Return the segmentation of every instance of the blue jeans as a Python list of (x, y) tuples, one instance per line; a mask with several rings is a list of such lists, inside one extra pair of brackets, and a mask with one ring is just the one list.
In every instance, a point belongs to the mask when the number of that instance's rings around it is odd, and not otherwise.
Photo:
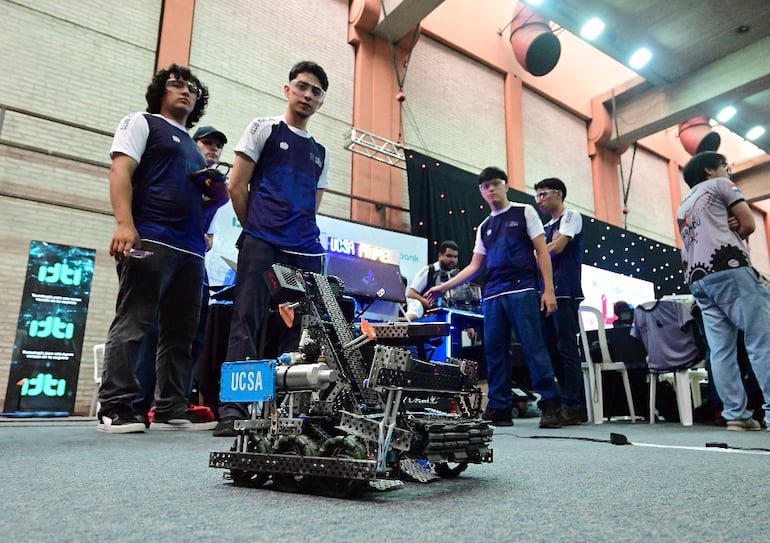
[(153, 243), (143, 242), (143, 248), (153, 251), (153, 255), (144, 259), (127, 259), (116, 263), (119, 283), (115, 317), (111, 325), (105, 345), (103, 380), (99, 394), (102, 414), (115, 410), (132, 411), (132, 402), (140, 392), (140, 386), (135, 374), (135, 367), (140, 347), (145, 335), (157, 319), (159, 332), (156, 368), (157, 382), (156, 415), (168, 418), (184, 414), (187, 407), (186, 391), (192, 369), (191, 345), (196, 332), (201, 302), (201, 287), (204, 271), (204, 260), (200, 257)]
[(545, 344), (543, 328), (539, 308), (539, 296), (533, 289), (521, 292), (498, 296), (484, 301), (483, 305), (484, 323), (484, 349), (487, 367), (488, 393), (488, 408), (498, 410), (509, 410), (512, 405), (512, 363), (511, 342), (513, 329), (520, 341), (526, 358), (532, 387), (541, 397), (539, 404), (541, 409), (559, 408), (560, 398), (556, 384), (550, 358)]
[(553, 325), (554, 337), (547, 335), (548, 341), (556, 344), (561, 365), (560, 379), (562, 402), (562, 407), (571, 410), (580, 410), (584, 404), (583, 395), (582, 363), (578, 349), (577, 338), (579, 331), (578, 313), (580, 301), (571, 298), (563, 297), (557, 298), (558, 308), (557, 312), (548, 317)]
[(702, 312), (705, 330), (710, 352), (712, 374), (720, 398), (723, 404), (723, 417), (727, 420), (740, 420), (752, 417), (752, 413), (747, 408), (747, 398), (737, 360), (737, 337), (739, 328), (744, 331), (745, 344), (749, 359), (765, 399), (765, 419), (770, 421), (770, 293), (753, 268), (741, 267), (710, 274), (690, 285), (690, 289)]
[[(322, 257), (311, 257), (286, 253), (269, 244), (250, 235), (243, 233), (240, 243), (234, 295), (233, 312), (227, 351), (227, 361), (240, 361), (248, 359), (258, 359), (266, 356), (273, 358), (285, 352), (296, 350), (299, 343), (301, 314), (296, 311), (293, 328), (289, 329), (282, 323), (277, 323), (278, 333), (268, 335), (263, 331), (269, 315), (270, 292), (263, 273), (268, 270), (272, 264), (279, 263), (298, 269), (320, 273), (322, 269)], [(219, 407), (219, 418), (248, 418), (248, 404), (240, 403), (222, 403)], [(272, 341), (272, 349), (267, 348), (268, 341)]]

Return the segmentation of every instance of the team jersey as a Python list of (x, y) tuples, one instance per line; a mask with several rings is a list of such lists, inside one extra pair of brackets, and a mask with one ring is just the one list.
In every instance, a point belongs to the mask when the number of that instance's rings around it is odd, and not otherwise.
[(683, 200), (677, 212), (677, 219), (683, 244), (682, 258), (686, 263), (685, 278), (688, 284), (692, 283), (711, 273), (744, 266), (750, 266), (750, 259), (743, 242), (737, 233), (728, 227), (729, 209), (744, 199), (740, 191), (732, 181), (726, 178), (713, 178), (697, 184)]
[(486, 255), (486, 276), (484, 298), (488, 299), (500, 295), (527, 290), (534, 290), (537, 286), (537, 268), (532, 240), (545, 233), (536, 210), (529, 204), (510, 203), (508, 208), (498, 212), (494, 212), (481, 223), (477, 231), (477, 236), (474, 252)]
[(155, 242), (203, 257), (205, 252), (204, 225), (201, 187), (190, 180), (190, 174), (206, 167), (206, 160), (183, 126), (159, 115), (135, 113), (126, 116), (120, 123), (113, 139), (110, 154), (121, 153), (134, 159), (138, 165), (132, 177), (132, 214), (135, 227), (143, 241)]
[(579, 212), (569, 209), (565, 209), (561, 216), (548, 222), (545, 226), (545, 237), (546, 243), (551, 243), (556, 232), (563, 236), (567, 236), (571, 239), (560, 254), (551, 255), (555, 293), (556, 297), (567, 297), (579, 300), (584, 299), (581, 283), (581, 273), (582, 257), (584, 249), (584, 240), (582, 228), (582, 217)]
[(255, 169), (249, 183), (250, 189), (249, 202), (245, 232), (284, 251), (308, 255), (322, 255), (324, 251), (320, 241), (320, 231), (316, 222), (316, 195), (318, 190), (328, 187), (328, 174), (329, 162), (326, 149), (315, 141), (308, 133), (289, 126), (283, 117), (255, 118), (246, 129), (235, 149), (255, 162)]

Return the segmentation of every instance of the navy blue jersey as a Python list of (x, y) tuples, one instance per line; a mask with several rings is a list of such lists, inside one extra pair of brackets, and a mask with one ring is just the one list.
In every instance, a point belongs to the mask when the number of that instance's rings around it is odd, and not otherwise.
[[(526, 205), (512, 205), (504, 212), (497, 215), (490, 215), (479, 227), (480, 239), (486, 251), (486, 268), (487, 272), (484, 296), (488, 298), (501, 294), (537, 288), (537, 269), (533, 246), (527, 224)], [(533, 209), (532, 214), (538, 224), (537, 216)]]
[(550, 243), (553, 239), (555, 233), (560, 231), (562, 235), (568, 235), (571, 239), (560, 254), (551, 255), (553, 272), (553, 278), (556, 297), (569, 297), (578, 300), (584, 299), (581, 283), (581, 268), (584, 249), (584, 238), (582, 228), (582, 221), (578, 212), (571, 210), (565, 210), (563, 214), (558, 218), (549, 222), (545, 227), (545, 235), (546, 243)]
[(320, 231), (316, 222), (316, 196), (326, 157), (326, 149), (311, 137), (295, 133), (283, 120), (253, 123), (254, 130), (270, 130), (259, 155), (250, 183), (249, 205), (245, 232), (282, 250), (313, 255), (319, 255), (324, 253), (320, 240)]
[(206, 167), (206, 162), (199, 149), (187, 133), (158, 116), (144, 114), (149, 130), (146, 146), (132, 178), (133, 187), (132, 212), (135, 225), (141, 239), (157, 242), (202, 256), (205, 251), (201, 188), (190, 180), (190, 173)]

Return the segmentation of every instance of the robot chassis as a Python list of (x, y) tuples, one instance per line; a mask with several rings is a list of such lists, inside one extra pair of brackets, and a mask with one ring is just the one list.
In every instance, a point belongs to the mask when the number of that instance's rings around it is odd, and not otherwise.
[[(302, 314), (299, 352), (283, 354), (279, 359), (225, 363), (222, 370), (221, 401), (253, 401), (251, 419), (234, 421), (237, 437), (229, 452), (210, 452), (209, 467), (227, 469), (235, 486), (262, 487), (271, 477), (274, 489), (293, 492), (314, 492), (336, 497), (350, 497), (367, 487), (384, 490), (403, 486), (403, 477), (422, 482), (457, 477), (471, 463), (492, 462), (492, 426), (480, 418), (481, 391), (476, 387), (476, 362), (448, 357), (445, 364), (416, 360), (410, 350), (398, 345), (410, 344), (409, 333), (416, 328), (447, 326), (435, 323), (415, 324), (406, 323), (362, 324), (362, 333), (356, 337), (354, 325), (345, 319), (337, 299), (344, 291), (344, 284), (338, 279), (274, 264), (265, 275), (273, 298), (283, 302), (281, 312), (296, 309)], [(404, 406), (403, 399), (418, 392), (451, 400), (455, 414), (435, 410), (411, 411)], [(243, 392), (245, 382), (261, 384), (261, 390)]]

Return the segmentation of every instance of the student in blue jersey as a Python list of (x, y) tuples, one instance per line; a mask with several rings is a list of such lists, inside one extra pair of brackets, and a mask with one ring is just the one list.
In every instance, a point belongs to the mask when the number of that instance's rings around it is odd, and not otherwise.
[(557, 178), (546, 178), (534, 185), (537, 205), (543, 213), (550, 215), (551, 219), (545, 226), (545, 239), (552, 263), (555, 292), (558, 310), (546, 319), (546, 337), (548, 342), (558, 348), (558, 358), (554, 367), (561, 389), (562, 404), (560, 414), (562, 426), (581, 424), (584, 409), (581, 362), (576, 339), (579, 333), (578, 308), (584, 297), (581, 284), (581, 271), (583, 247), (582, 217), (580, 213), (564, 206), (567, 190), (563, 181)]
[[(270, 298), (263, 274), (273, 263), (281, 263), (295, 268), (321, 273), (324, 251), (320, 241), (320, 232), (316, 222), (316, 213), (328, 182), (329, 159), (327, 150), (314, 139), (307, 130), (309, 120), (323, 104), (328, 86), (328, 78), (323, 68), (314, 62), (303, 61), (293, 66), (283, 90), (287, 103), (283, 116), (255, 118), (246, 128), (235, 148), (235, 158), (229, 185), (229, 190), (234, 210), (244, 230), (240, 238), (232, 321), (226, 360), (233, 361), (279, 354), (283, 351), (296, 350), (299, 338), (298, 330), (284, 328), (272, 335), (281, 337), (274, 352), (270, 353), (265, 350), (266, 328)], [(248, 417), (246, 404), (225, 403), (219, 407), (220, 422), (213, 435), (224, 436), (233, 435), (233, 420)]]
[[(435, 300), (448, 290), (471, 280), (485, 267), (487, 272), (483, 298), (484, 332), (483, 342), (487, 366), (488, 388), (488, 406), (481, 418), (497, 426), (512, 426), (512, 377), (511, 330), (515, 331), (524, 351), (528, 366), (532, 387), (541, 397), (538, 403), (541, 413), (540, 428), (560, 428), (561, 424), (559, 413), (561, 402), (544, 338), (540, 310), (550, 316), (557, 308), (554, 291), (550, 256), (546, 245), (543, 226), (534, 208), (530, 205), (510, 202), (507, 197), (507, 174), (498, 168), (488, 166), (478, 176), (479, 191), (489, 205), (492, 213), (478, 227), (471, 263), (450, 280), (432, 288), (424, 295), (429, 302)], [(542, 296), (538, 295), (538, 266), (542, 275), (544, 286)]]
[(201, 423), (187, 409), (186, 390), (192, 368), (191, 343), (196, 331), (200, 306), (205, 246), (203, 195), (218, 203), (225, 202), (226, 190), (223, 185), (191, 178), (191, 174), (205, 167), (205, 159), (187, 132), (202, 116), (208, 100), (208, 90), (188, 69), (175, 64), (156, 73), (146, 93), (147, 113), (131, 113), (119, 123), (110, 151), (112, 161), (109, 178), (110, 196), (116, 224), (109, 251), (116, 261), (119, 284), (115, 317), (110, 327), (105, 348), (103, 379), (99, 394), (98, 430), (111, 433), (144, 432), (146, 419), (134, 411), (131, 405), (140, 388), (133, 370), (143, 336), (157, 318), (159, 329), (156, 406), (152, 427), (156, 429), (204, 429), (212, 423)]
[(725, 156), (712, 151), (706, 151), (693, 156), (683, 169), (684, 180), (692, 190), (683, 199), (677, 212), (678, 225), (683, 243), (682, 257), (686, 281), (701, 311), (710, 354), (711, 374), (723, 406), (722, 415), (726, 421), (726, 429), (732, 431), (760, 430), (761, 425), (755, 418), (763, 418), (747, 408), (747, 397), (737, 359), (737, 339), (739, 330), (743, 330), (745, 345), (749, 360), (764, 396), (765, 422), (770, 418), (770, 294), (760, 275), (752, 266), (744, 241), (755, 229), (754, 215), (736, 185), (731, 181)]

